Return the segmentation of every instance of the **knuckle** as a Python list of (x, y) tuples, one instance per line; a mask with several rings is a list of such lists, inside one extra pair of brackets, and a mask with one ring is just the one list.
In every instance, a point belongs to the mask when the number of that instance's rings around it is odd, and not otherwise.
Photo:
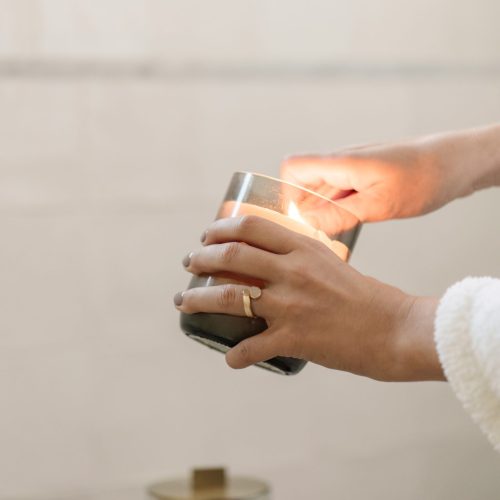
[(237, 224), (237, 235), (242, 236), (246, 235), (252, 231), (255, 225), (259, 223), (259, 218), (254, 215), (245, 215), (240, 217)]
[[(325, 244), (317, 239), (313, 238), (307, 238), (306, 245), (307, 243), (307, 247), (311, 249), (319, 252), (323, 252), (327, 248)], [(320, 227), (320, 224), (317, 224), (317, 227)]]
[(300, 318), (300, 314), (301, 304), (295, 298), (290, 298), (284, 302), (283, 309), (285, 317), (290, 321), (294, 322)]
[(225, 308), (232, 305), (236, 302), (236, 290), (234, 286), (230, 285), (223, 285), (218, 292), (217, 297), (217, 303), (220, 307)]
[(296, 287), (303, 287), (310, 281), (310, 277), (309, 272), (307, 267), (301, 264), (295, 264), (291, 269), (289, 273), (289, 277)]
[(294, 322), (300, 319), (300, 312), (302, 308), (298, 300), (294, 296), (285, 295), (275, 299), (275, 307), (276, 313), (274, 318), (275, 322), (283, 326), (290, 324), (294, 324)]
[[(313, 260), (314, 254), (320, 253), (327, 249), (326, 245), (323, 242), (311, 237), (301, 236), (300, 241), (300, 249), (303, 253), (302, 260), (309, 261)], [(314, 227), (320, 227), (320, 224), (316, 222), (317, 223), (313, 223)], [(307, 253), (307, 257), (303, 256)], [(313, 220), (314, 216), (310, 219)]]
[(284, 283), (290, 283), (295, 270), (295, 264), (294, 260), (293, 255), (284, 256), (281, 260), (281, 273), (280, 277)]
[(223, 263), (228, 264), (232, 262), (239, 253), (241, 249), (241, 244), (237, 242), (232, 242), (221, 245), (220, 254), (220, 258)]

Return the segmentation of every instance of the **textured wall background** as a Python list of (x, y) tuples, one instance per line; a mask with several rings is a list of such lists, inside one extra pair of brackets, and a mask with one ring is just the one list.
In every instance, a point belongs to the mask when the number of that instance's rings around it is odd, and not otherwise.
[[(170, 298), (188, 282), (179, 262), (211, 220), (233, 170), (247, 169), (276, 175), (280, 159), (289, 152), (326, 151), (351, 143), (383, 140), (498, 121), (500, 110), (500, 4), (494, 0), (459, 2), (449, 0), (259, 1), (61, 0), (0, 0), (0, 498), (139, 499), (142, 485), (161, 477), (182, 474), (193, 464), (229, 464), (234, 472), (260, 475), (274, 483), (276, 499), (497, 499), (500, 489), (499, 461), (445, 384), (383, 384), (310, 366), (297, 378), (286, 379), (254, 369), (234, 373), (221, 358), (182, 336)], [(491, 190), (460, 201), (426, 218), (365, 226), (352, 263), (363, 271), (415, 293), (441, 294), (448, 284), (467, 275), (500, 275), (499, 190)]]

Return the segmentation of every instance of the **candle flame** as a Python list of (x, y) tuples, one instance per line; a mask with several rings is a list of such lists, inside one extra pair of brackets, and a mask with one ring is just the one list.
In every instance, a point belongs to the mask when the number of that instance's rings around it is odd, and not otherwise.
[(291, 200), (288, 209), (288, 216), (292, 219), (303, 224), (307, 224), (307, 223), (301, 215), (299, 210), (295, 203)]

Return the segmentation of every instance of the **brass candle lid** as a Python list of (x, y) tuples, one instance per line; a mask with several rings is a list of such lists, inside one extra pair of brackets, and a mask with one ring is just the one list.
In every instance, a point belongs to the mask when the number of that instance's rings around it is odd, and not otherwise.
[(263, 499), (270, 491), (268, 485), (263, 482), (252, 478), (242, 477), (227, 477), (226, 473), (224, 468), (211, 468), (209, 469), (194, 469), (192, 475), (191, 480), (181, 479), (176, 479), (155, 484), (149, 487), (148, 491), (151, 496), (159, 500), (252, 500)]

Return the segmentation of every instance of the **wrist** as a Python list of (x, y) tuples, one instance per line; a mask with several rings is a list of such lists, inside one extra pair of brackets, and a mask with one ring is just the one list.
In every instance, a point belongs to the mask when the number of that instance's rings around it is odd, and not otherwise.
[(395, 361), (394, 380), (407, 381), (446, 380), (437, 353), (434, 338), (434, 322), (439, 299), (431, 297), (422, 297), (406, 296), (400, 311), (399, 325), (395, 335), (394, 356)]
[(435, 170), (440, 178), (440, 186), (445, 202), (471, 194), (475, 191), (496, 185), (500, 185), (500, 124), (476, 129), (435, 135), (424, 138), (418, 141), (419, 146), (432, 161)]
[(478, 173), (476, 180), (475, 190), (496, 186), (500, 186), (500, 125), (494, 125), (472, 131), (471, 138), (472, 146), (477, 153), (476, 163), (478, 164)]

